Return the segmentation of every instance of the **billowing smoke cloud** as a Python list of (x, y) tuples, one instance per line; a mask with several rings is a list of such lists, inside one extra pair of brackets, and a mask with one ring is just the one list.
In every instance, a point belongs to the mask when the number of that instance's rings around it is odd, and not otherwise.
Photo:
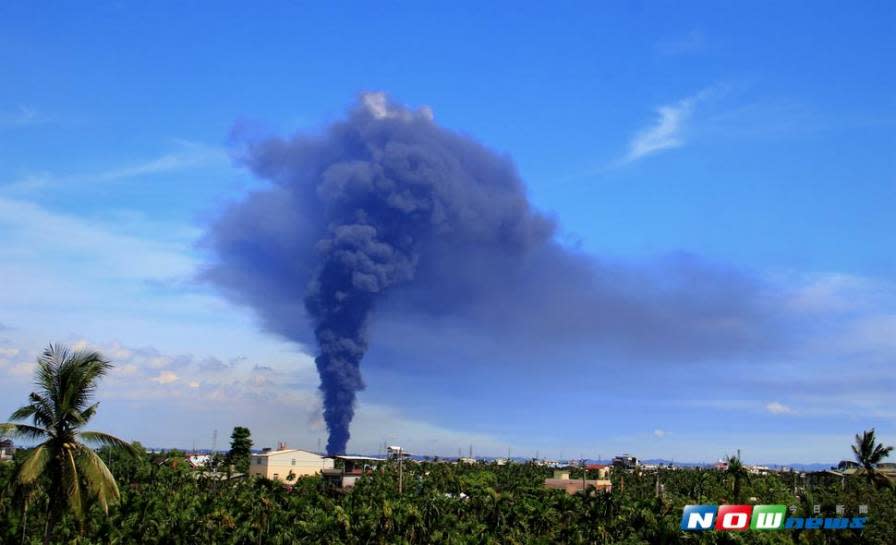
[[(467, 137), (437, 126), (429, 109), (413, 111), (389, 101), (382, 93), (365, 94), (347, 117), (317, 134), (249, 143), (243, 159), (253, 173), (274, 183), (269, 188), (252, 194), (226, 212), (210, 231), (208, 242), (216, 257), (206, 276), (234, 299), (254, 307), (267, 329), (300, 343), (316, 342), (329, 453), (345, 452), (357, 392), (365, 387), (359, 367), (368, 348), (370, 323), (382, 321), (384, 336), (401, 330), (401, 323), (420, 332), (435, 324), (455, 323), (481, 336), (495, 336), (516, 347), (535, 346), (542, 351), (584, 343), (622, 351), (635, 358), (647, 354), (677, 360), (711, 356), (753, 347), (766, 333), (756, 285), (743, 276), (714, 269), (687, 257), (641, 268), (603, 264), (557, 242), (555, 222), (532, 208), (512, 161)], [(414, 338), (382, 339), (415, 350)]]

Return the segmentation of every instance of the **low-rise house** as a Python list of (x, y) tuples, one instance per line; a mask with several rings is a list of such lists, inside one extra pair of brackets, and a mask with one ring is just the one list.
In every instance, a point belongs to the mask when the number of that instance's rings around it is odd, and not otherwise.
[(332, 458), (328, 458), (312, 452), (299, 449), (289, 449), (277, 450), (265, 449), (260, 453), (253, 453), (250, 459), (250, 464), (248, 474), (285, 482), (290, 482), (301, 476), (318, 474), (327, 469), (333, 469), (334, 463)]
[(373, 472), (379, 464), (385, 462), (385, 459), (379, 458), (360, 456), (340, 455), (331, 457), (335, 460), (341, 462), (342, 468), (328, 468), (323, 470), (322, 474), (325, 480), (333, 486), (342, 489), (349, 489), (355, 486), (358, 479)]
[(14, 457), (16, 450), (12, 440), (4, 438), (0, 438), (0, 462), (5, 461), (11, 461)]
[(592, 471), (597, 473), (598, 479), (608, 479), (610, 471), (610, 466), (606, 464), (589, 464), (585, 467), (588, 471)]
[(544, 484), (546, 488), (553, 489), (562, 490), (571, 495), (578, 493), (585, 493), (593, 488), (594, 491), (601, 492), (610, 492), (612, 489), (611, 481), (600, 479), (596, 480), (580, 479), (570, 479), (570, 471), (556, 470), (553, 478), (545, 479)]

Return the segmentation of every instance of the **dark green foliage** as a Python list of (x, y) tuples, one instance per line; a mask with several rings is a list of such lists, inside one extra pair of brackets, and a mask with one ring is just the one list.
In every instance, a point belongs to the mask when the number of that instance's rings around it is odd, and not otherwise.
[[(361, 481), (351, 493), (329, 490), (318, 477), (299, 477), (290, 487), (260, 479), (221, 480), (186, 467), (154, 464), (145, 458), (119, 460), (113, 451), (111, 466), (120, 485), (121, 499), (105, 517), (98, 505), (91, 506), (83, 525), (68, 514), (60, 521), (53, 542), (87, 545), (113, 543), (178, 544), (273, 544), (314, 543), (332, 545), (459, 544), (606, 544), (649, 545), (702, 543), (715, 544), (823, 544), (892, 545), (896, 530), (896, 494), (892, 489), (875, 487), (862, 477), (810, 485), (796, 474), (757, 476), (742, 480), (740, 492), (746, 502), (794, 504), (800, 513), (808, 515), (816, 503), (828, 514), (841, 504), (853, 515), (861, 504), (869, 505), (869, 527), (863, 532), (795, 531), (691, 534), (679, 531), (681, 508), (687, 503), (722, 503), (733, 494), (733, 475), (711, 470), (667, 470), (612, 475), (615, 486), (613, 493), (573, 496), (541, 486), (551, 471), (531, 464), (497, 465), (404, 464), (404, 495), (397, 496), (397, 467), (387, 466)], [(0, 496), (0, 543), (21, 543), (23, 514), (9, 495)], [(32, 501), (26, 528), (27, 543), (39, 543), (45, 518), (40, 497)], [(13, 468), (0, 465), (0, 487), (9, 479)], [(663, 491), (657, 497), (657, 478)]]
[(228, 460), (234, 467), (237, 472), (246, 472), (249, 466), (252, 446), (251, 433), (249, 429), (245, 427), (238, 426), (233, 429), (231, 437), (231, 448), (228, 454)]
[(889, 456), (893, 449), (893, 446), (885, 446), (877, 442), (874, 428), (855, 436), (855, 443), (852, 448), (856, 460), (862, 467), (865, 476), (869, 483), (873, 483), (879, 486), (893, 486), (888, 478), (877, 472), (876, 465)]

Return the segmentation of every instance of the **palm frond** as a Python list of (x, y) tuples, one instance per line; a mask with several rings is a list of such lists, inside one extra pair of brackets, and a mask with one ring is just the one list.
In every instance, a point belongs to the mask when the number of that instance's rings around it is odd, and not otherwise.
[(119, 500), (119, 491), (117, 485), (113, 476), (103, 461), (95, 452), (88, 448), (81, 445), (78, 451), (77, 462), (85, 482), (93, 495), (95, 495), (104, 511), (108, 512), (108, 505), (112, 502)]
[(47, 427), (52, 427), (56, 421), (56, 412), (52, 403), (49, 399), (34, 392), (29, 395), (30, 405), (35, 409), (33, 420), (36, 425)]
[(65, 448), (65, 468), (62, 472), (62, 479), (65, 489), (68, 503), (71, 510), (76, 517), (80, 519), (82, 516), (82, 502), (79, 471), (75, 459), (75, 452), (76, 446)]
[(35, 448), (25, 459), (18, 469), (15, 481), (20, 485), (24, 486), (28, 486), (35, 482), (44, 471), (51, 458), (48, 446), (44, 443)]
[(98, 401), (86, 409), (79, 412), (78, 417), (82, 425), (87, 423), (95, 414), (99, 405)]
[(72, 428), (76, 428), (84, 424), (83, 411), (88, 411), (92, 413), (96, 409), (85, 408), (95, 393), (97, 380), (106, 373), (111, 366), (99, 353), (81, 351), (72, 355), (60, 365), (57, 371), (58, 381), (58, 404), (63, 418)]
[(23, 437), (31, 439), (43, 439), (47, 434), (46, 430), (41, 428), (24, 424), (14, 423), (2, 423), (0, 426), (0, 431), (5, 435), (16, 437)]
[(109, 434), (93, 431), (85, 431), (79, 433), (79, 437), (84, 441), (88, 443), (112, 447), (121, 448), (125, 450), (130, 454), (136, 454), (137, 452), (131, 444), (119, 438)]
[(36, 410), (35, 406), (31, 404), (23, 406), (17, 409), (10, 415), (9, 419), (15, 421), (20, 420), (24, 420), (31, 417), (35, 414)]

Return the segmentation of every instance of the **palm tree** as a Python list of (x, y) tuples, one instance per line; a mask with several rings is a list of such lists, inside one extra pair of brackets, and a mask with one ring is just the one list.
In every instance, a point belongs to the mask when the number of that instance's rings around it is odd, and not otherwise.
[(107, 512), (109, 504), (119, 499), (119, 491), (114, 477), (96, 452), (81, 442), (118, 447), (131, 453), (131, 445), (111, 435), (94, 431), (80, 431), (96, 412), (99, 403), (90, 404), (99, 379), (112, 367), (98, 352), (86, 351), (73, 352), (64, 346), (50, 344), (38, 359), (35, 380), (38, 391), (30, 394), (28, 403), (11, 414), (10, 421), (21, 421), (30, 419), (33, 425), (18, 423), (0, 423), (0, 429), (17, 436), (43, 441), (34, 448), (18, 467), (13, 482), (16, 486), (27, 490), (44, 483), (49, 499), (44, 543), (49, 542), (52, 531), (64, 511), (69, 510), (78, 518), (82, 518), (84, 500), (93, 499)]
[(864, 431), (862, 435), (855, 434), (855, 443), (852, 447), (856, 461), (863, 466), (866, 477), (869, 483), (873, 483), (877, 485), (886, 485), (890, 484), (888, 479), (879, 473), (877, 471), (875, 466), (888, 456), (894, 447), (890, 446), (885, 447), (881, 444), (876, 442), (875, 429)]
[(741, 484), (742, 480), (749, 477), (749, 474), (738, 456), (732, 456), (727, 459), (727, 465), (726, 474), (727, 474), (733, 477), (733, 501), (740, 501), (741, 491)]

